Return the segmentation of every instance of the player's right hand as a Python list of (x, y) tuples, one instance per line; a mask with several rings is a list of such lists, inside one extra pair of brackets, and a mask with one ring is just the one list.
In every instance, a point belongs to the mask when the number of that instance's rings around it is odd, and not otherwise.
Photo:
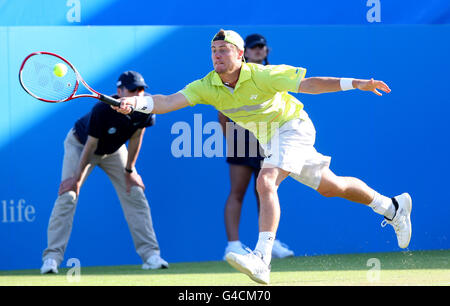
[(126, 115), (130, 113), (135, 109), (136, 105), (136, 98), (134, 97), (124, 97), (119, 99), (121, 103), (119, 107), (113, 106), (111, 106), (112, 108), (118, 112)]
[(125, 172), (126, 190), (127, 193), (130, 193), (131, 189), (132, 186), (136, 186), (140, 187), (144, 190), (145, 190), (145, 186), (142, 179), (140, 175), (135, 172), (131, 173)]
[(379, 96), (382, 96), (382, 93), (377, 90), (380, 90), (386, 93), (390, 93), (392, 91), (391, 90), (387, 84), (382, 81), (376, 80), (372, 79), (368, 80), (355, 80), (356, 82), (356, 87), (354, 87), (364, 91), (370, 91), (374, 93)]

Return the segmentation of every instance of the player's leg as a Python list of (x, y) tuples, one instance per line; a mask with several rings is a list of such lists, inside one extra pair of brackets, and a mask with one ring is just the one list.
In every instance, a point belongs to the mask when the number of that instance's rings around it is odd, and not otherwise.
[[(360, 203), (365, 205), (369, 205), (372, 201), (374, 197), (374, 190), (369, 187), (362, 181), (356, 178), (352, 177), (347, 177), (337, 176), (328, 168), (323, 170), (321, 179), (320, 184), (317, 190), (320, 194), (326, 197), (339, 197), (344, 198), (353, 202)], [(390, 207), (386, 207), (387, 209)]]
[[(316, 190), (321, 194), (328, 197), (341, 197), (351, 201), (367, 205), (372, 208), (375, 212), (385, 216), (385, 222), (393, 226), (397, 235), (399, 247), (404, 248), (408, 246), (411, 235), (411, 223), (410, 218), (412, 203), (410, 196), (406, 193), (395, 197), (391, 199), (376, 192), (359, 179), (351, 177), (336, 176), (329, 168), (331, 158), (323, 155), (317, 152), (314, 147), (315, 137), (315, 128), (308, 116), (304, 115), (300, 121), (292, 121), (292, 124), (286, 123), (281, 130), (286, 129), (281, 135), (287, 135), (300, 146), (293, 145), (289, 150), (291, 158), (285, 158), (292, 162), (295, 160), (294, 156), (302, 156), (306, 159), (300, 168), (291, 172), (290, 176), (302, 183)], [(281, 137), (281, 144), (285, 140)]]
[(260, 207), (260, 202), (259, 195), (257, 191), (257, 179), (261, 170), (261, 168), (254, 168), (253, 170), (252, 168), (254, 179), (254, 192), (257, 204), (257, 209), (258, 215), (259, 217)]
[[(272, 250), (272, 258), (283, 258), (290, 257), (294, 256), (294, 252), (290, 249), (289, 250), (289, 246), (282, 242), (278, 239), (275, 239)], [(261, 170), (261, 168), (254, 168), (253, 170), (254, 178), (255, 176), (254, 190), (257, 201), (258, 216), (259, 216), (260, 208), (260, 203), (259, 196), (257, 190), (257, 178)]]
[[(67, 244), (70, 237), (75, 212), (78, 199), (74, 191), (70, 191), (58, 196), (54, 204), (49, 221), (47, 233), (47, 247), (44, 251), (42, 256), (44, 264), (40, 271), (43, 273), (53, 272), (47, 268), (50, 266), (45, 264), (48, 259), (56, 261), (56, 266), (59, 266), (63, 260)], [(62, 177), (61, 181), (73, 176), (76, 172), (83, 148), (83, 145), (78, 141), (74, 135), (73, 130), (70, 130), (64, 142), (64, 154), (62, 172)], [(88, 176), (94, 167), (90, 167), (86, 176), (85, 180)]]
[(149, 205), (143, 189), (137, 186), (132, 186), (130, 192), (126, 191), (125, 168), (128, 154), (125, 144), (120, 149), (101, 161), (99, 165), (106, 173), (110, 179), (115, 189), (120, 201), (134, 244), (136, 251), (144, 263), (142, 267), (145, 269), (149, 269), (167, 268), (169, 264), (160, 257), (160, 250), (154, 229)]
[(225, 251), (225, 254), (231, 251), (241, 253), (246, 253), (239, 239), (239, 226), (243, 200), (250, 181), (252, 176), (252, 169), (248, 166), (229, 163), (230, 186), (231, 184), (230, 192), (225, 205), (224, 215), (226, 232), (228, 240), (228, 245)]
[(284, 179), (288, 176), (288, 172), (276, 167), (272, 168), (263, 168), (260, 173), (257, 180), (257, 189), (260, 199), (259, 230), (259, 235), (257, 244), (255, 248), (254, 252), (244, 255), (230, 253), (226, 255), (226, 260), (235, 268), (241, 272), (246, 274), (255, 281), (264, 284), (268, 284), (270, 277), (270, 268), (271, 254), (280, 216), (280, 206), (277, 191), (279, 186)]
[(259, 195), (260, 204), (259, 223), (259, 232), (270, 232), (275, 233), (277, 229), (280, 215), (280, 208), (278, 196), (278, 188), (281, 183), (290, 173), (280, 168), (274, 167), (272, 168), (264, 168), (261, 170), (257, 179), (257, 191)]
[(412, 206), (412, 202), (409, 194), (405, 193), (393, 198), (389, 198), (380, 194), (368, 186), (362, 181), (353, 177), (347, 177), (337, 176), (329, 169), (327, 168), (322, 171), (322, 178), (317, 191), (324, 196), (329, 197), (339, 197), (344, 198), (353, 202), (364, 204), (372, 208), (375, 212), (384, 216), (387, 223), (393, 225), (395, 231), (397, 235), (399, 247), (406, 248), (409, 244), (411, 236), (411, 224), (410, 217)]
[(262, 255), (265, 262), (269, 264), (271, 260), (273, 244), (275, 240), (275, 235), (278, 228), (280, 213), (280, 207), (278, 195), (278, 188), (281, 183), (290, 173), (277, 167), (272, 168), (262, 168), (257, 179), (257, 190), (259, 197), (260, 204), (259, 221), (259, 236), (255, 251), (260, 252)]

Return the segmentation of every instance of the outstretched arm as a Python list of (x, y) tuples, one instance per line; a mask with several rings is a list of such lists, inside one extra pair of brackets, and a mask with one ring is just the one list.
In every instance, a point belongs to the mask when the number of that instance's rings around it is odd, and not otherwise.
[(112, 107), (117, 111), (123, 114), (128, 114), (131, 112), (132, 108), (137, 111), (145, 113), (163, 114), (183, 108), (189, 105), (188, 101), (184, 95), (178, 92), (174, 94), (166, 96), (167, 95), (156, 95), (140, 97), (141, 96), (122, 98), (120, 99), (121, 103), (120, 107)]
[(355, 89), (359, 89), (365, 91), (370, 91), (380, 96), (383, 94), (378, 90), (388, 93), (392, 90), (382, 81), (371, 79), (370, 80), (360, 79), (337, 78), (331, 77), (312, 77), (310, 78), (306, 78), (302, 80), (298, 89), (299, 94), (300, 93), (317, 94), (335, 92), (343, 90)]

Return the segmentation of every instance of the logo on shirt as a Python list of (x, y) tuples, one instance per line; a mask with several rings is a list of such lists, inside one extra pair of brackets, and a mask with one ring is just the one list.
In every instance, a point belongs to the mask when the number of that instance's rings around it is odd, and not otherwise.
[(115, 127), (111, 127), (108, 131), (108, 134), (112, 134), (116, 133), (117, 129)]
[(259, 95), (251, 95), (250, 100), (256, 100), (258, 96)]

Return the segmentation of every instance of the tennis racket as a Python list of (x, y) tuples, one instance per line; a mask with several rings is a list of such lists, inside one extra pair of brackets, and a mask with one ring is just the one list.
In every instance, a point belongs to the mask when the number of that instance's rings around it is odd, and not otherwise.
[[(120, 106), (120, 101), (109, 96), (101, 94), (90, 87), (83, 79), (80, 74), (76, 69), (69, 61), (58, 55), (53, 53), (40, 51), (32, 53), (25, 58), (20, 68), (19, 75), (19, 80), (22, 87), (28, 94), (41, 101), (52, 103), (57, 103), (85, 97), (95, 98), (108, 104), (115, 106)], [(91, 93), (89, 94), (77, 94), (80, 83)], [(55, 67), (59, 69), (55, 71)]]

